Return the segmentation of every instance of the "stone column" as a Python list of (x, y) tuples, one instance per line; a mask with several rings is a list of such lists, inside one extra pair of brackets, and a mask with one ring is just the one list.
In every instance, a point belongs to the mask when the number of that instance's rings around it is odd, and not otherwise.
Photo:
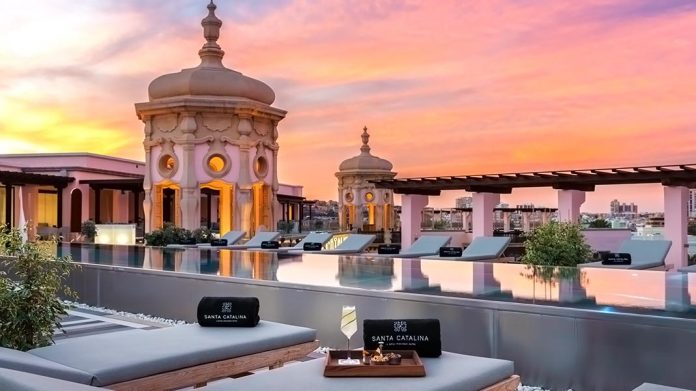
[(182, 173), (180, 181), (181, 191), (181, 198), (179, 207), (181, 211), (181, 226), (186, 229), (193, 230), (200, 227), (200, 195), (199, 184), (196, 176), (195, 169), (197, 163), (195, 159), (195, 146), (193, 133), (197, 128), (196, 120), (193, 114), (187, 114), (181, 121), (180, 128), (184, 134), (183, 140), (179, 141), (183, 149), (182, 163), (180, 166)]
[(665, 226), (664, 235), (666, 240), (670, 240), (672, 243), (665, 262), (666, 265), (671, 266), (675, 269), (686, 266), (688, 262), (688, 242), (687, 237), (688, 215), (688, 201), (689, 191), (687, 187), (681, 186), (664, 186), (664, 214)]
[(400, 219), (401, 223), (401, 244), (402, 248), (409, 248), (414, 241), (421, 233), (422, 211), (428, 203), (428, 196), (413, 194), (402, 195), (402, 206)]
[(576, 190), (558, 190), (558, 207), (559, 221), (564, 222), (578, 223), (580, 218), (580, 207), (585, 201), (585, 197), (586, 195), (584, 191)]
[(493, 222), (494, 218), (493, 213), (494, 209), (500, 201), (500, 194), (494, 193), (473, 193), (473, 229), (472, 238), (484, 236), (493, 236)]
[[(152, 186), (151, 171), (154, 165), (152, 161), (151, 149), (154, 144), (150, 139), (152, 134), (151, 123), (151, 119), (148, 117), (144, 117), (145, 127), (144, 131), (145, 137), (143, 144), (145, 151), (145, 172), (143, 182), (143, 188), (144, 192), (143, 203), (144, 229), (144, 233), (149, 233), (152, 229)], [(83, 191), (83, 197), (86, 197), (88, 205), (89, 203), (89, 192), (85, 193)], [(85, 215), (83, 212), (83, 216), (89, 216), (89, 212)]]

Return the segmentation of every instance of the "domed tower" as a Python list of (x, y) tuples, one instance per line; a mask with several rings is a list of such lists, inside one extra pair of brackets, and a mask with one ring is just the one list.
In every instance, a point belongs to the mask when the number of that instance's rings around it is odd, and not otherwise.
[(368, 231), (394, 229), (393, 193), (387, 189), (377, 189), (369, 180), (393, 179), (397, 173), (391, 171), (393, 167), (389, 161), (375, 156), (370, 153), (369, 139), (370, 135), (365, 127), (361, 136), (362, 140), (361, 153), (342, 162), (336, 175), (338, 182), (339, 210), (340, 210), (339, 221), (341, 230), (350, 230), (356, 228)]
[(243, 230), (252, 236), (256, 231), (271, 228), (276, 220), (275, 201), (278, 188), (277, 169), (278, 135), (277, 126), (287, 112), (271, 106), (275, 98), (274, 92), (268, 85), (225, 67), (222, 62), (224, 52), (217, 43), (222, 22), (215, 14), (216, 5), (211, 1), (208, 7), (208, 14), (202, 21), (205, 43), (199, 51), (201, 62), (197, 67), (158, 77), (149, 86), (149, 102), (135, 104), (136, 113), (144, 123), (146, 163), (144, 212), (146, 232), (159, 228), (167, 221), (191, 230), (204, 226), (219, 227), (221, 234), (233, 229)]

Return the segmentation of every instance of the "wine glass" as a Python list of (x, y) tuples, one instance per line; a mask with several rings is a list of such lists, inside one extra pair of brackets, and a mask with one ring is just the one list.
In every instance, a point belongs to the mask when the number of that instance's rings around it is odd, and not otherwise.
[(347, 357), (345, 360), (341, 359), (338, 361), (339, 365), (356, 365), (360, 364), (360, 361), (356, 359), (351, 359), (350, 353), (350, 339), (357, 331), (357, 312), (355, 306), (350, 306), (344, 305), (342, 308), (342, 312), (340, 326), (341, 331), (347, 338)]

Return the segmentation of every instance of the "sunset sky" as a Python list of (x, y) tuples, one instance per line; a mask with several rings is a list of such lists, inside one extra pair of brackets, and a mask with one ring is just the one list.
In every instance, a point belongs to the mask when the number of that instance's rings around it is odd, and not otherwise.
[[(217, 15), (223, 22), (220, 44), (226, 52), (224, 65), (267, 83), (277, 92), (274, 106), (290, 112), (280, 124), (280, 181), (305, 186), (305, 195), (312, 199), (336, 199), (337, 182), (334, 174), (342, 160), (359, 153), (361, 127), (368, 125), (373, 153), (391, 161), (400, 177), (490, 173), (553, 169), (587, 168), (696, 162), (696, 0), (539, 0), (431, 1), (217, 0)], [(198, 65), (198, 50), (204, 42), (200, 22), (206, 13), (206, 0), (5, 0), (0, 3), (0, 153), (84, 151), (144, 160), (142, 123), (136, 118), (133, 103), (147, 101), (147, 84), (157, 76)], [(607, 211), (612, 198), (638, 203), (640, 211), (663, 209), (660, 186), (604, 187), (589, 195), (583, 211)], [(552, 189), (516, 191), (502, 200), (513, 204), (527, 202), (554, 207), (557, 199)], [(430, 205), (453, 206), (453, 198), (464, 193), (448, 192)]]

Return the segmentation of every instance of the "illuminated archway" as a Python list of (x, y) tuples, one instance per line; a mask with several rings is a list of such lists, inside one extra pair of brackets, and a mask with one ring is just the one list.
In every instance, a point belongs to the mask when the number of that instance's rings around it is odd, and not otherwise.
[(234, 184), (228, 183), (217, 179), (200, 185), (201, 189), (206, 188), (218, 191), (219, 193), (218, 209), (219, 229), (220, 234), (224, 234), (231, 230), (233, 226), (234, 200)]

